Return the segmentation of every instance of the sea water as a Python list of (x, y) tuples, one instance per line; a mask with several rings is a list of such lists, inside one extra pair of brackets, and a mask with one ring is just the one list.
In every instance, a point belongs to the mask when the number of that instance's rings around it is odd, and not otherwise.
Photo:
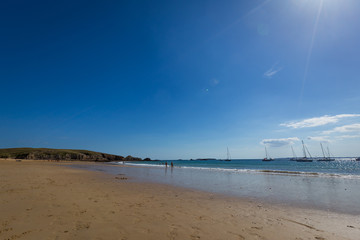
[(323, 161), (303, 162), (290, 161), (289, 159), (276, 160), (267, 162), (260, 159), (243, 159), (227, 161), (219, 160), (179, 160), (173, 161), (169, 160), (157, 161), (135, 162), (131, 163), (130, 162), (124, 163), (128, 165), (147, 166), (164, 166), (166, 162), (169, 167), (172, 161), (175, 165), (174, 166), (181, 168), (191, 168), (198, 169), (237, 172), (244, 172), (263, 173), (265, 172), (273, 174), (289, 174), (312, 175), (335, 176), (349, 178), (360, 178), (360, 162), (353, 159), (340, 158), (335, 161)]
[[(220, 160), (192, 161), (188, 160), (136, 162), (120, 162), (116, 164), (134, 167), (117, 168), (111, 165), (96, 166), (94, 170), (105, 171), (112, 174), (125, 174), (133, 181), (161, 183), (204, 191), (251, 199), (259, 201), (289, 205), (294, 205), (325, 210), (360, 215), (360, 161), (338, 160), (330, 162), (301, 162), (291, 161), (287, 159), (264, 162), (260, 160), (249, 159), (245, 160), (219, 161)], [(174, 167), (170, 166), (173, 161)]]

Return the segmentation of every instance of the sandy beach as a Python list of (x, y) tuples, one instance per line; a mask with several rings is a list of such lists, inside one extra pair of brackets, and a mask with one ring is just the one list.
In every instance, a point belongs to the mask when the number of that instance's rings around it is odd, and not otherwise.
[(71, 168), (60, 162), (0, 160), (0, 239), (164, 239), (326, 239), (360, 239), (360, 217), (324, 211), (261, 203), (244, 199), (231, 197), (158, 184), (133, 182), (125, 175), (114, 175)]

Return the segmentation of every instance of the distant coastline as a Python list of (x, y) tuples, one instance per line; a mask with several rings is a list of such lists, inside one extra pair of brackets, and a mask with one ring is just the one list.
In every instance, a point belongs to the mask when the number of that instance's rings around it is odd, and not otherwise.
[[(142, 161), (142, 159), (137, 157), (129, 156), (125, 157), (118, 155), (104, 153), (86, 150), (66, 149), (39, 148), (38, 148), (8, 148), (4, 149), (0, 149), (0, 159), (8, 158), (26, 160), (44, 160), (67, 161), (92, 161), (101, 162), (124, 161)], [(144, 160), (150, 160), (148, 157)]]
[(218, 160), (215, 158), (197, 158), (196, 160), (206, 161), (209, 160)]

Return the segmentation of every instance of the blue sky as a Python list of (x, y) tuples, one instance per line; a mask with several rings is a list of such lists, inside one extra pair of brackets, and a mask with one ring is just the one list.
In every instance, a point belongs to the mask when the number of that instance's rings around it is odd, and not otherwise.
[(301, 154), (300, 139), (304, 140), (313, 155), (321, 155), (320, 142), (328, 145), (334, 156), (360, 156), (360, 79), (359, 75), (360, 53), (360, 2), (356, 0), (250, 0), (243, 1), (2, 1), (0, 8), (0, 76), (1, 82), (0, 147), (40, 147), (86, 149), (124, 155), (165, 159), (209, 157), (225, 158), (227, 146), (233, 158), (260, 158), (264, 156), (264, 143), (272, 157), (291, 156), (291, 143), (297, 154)]

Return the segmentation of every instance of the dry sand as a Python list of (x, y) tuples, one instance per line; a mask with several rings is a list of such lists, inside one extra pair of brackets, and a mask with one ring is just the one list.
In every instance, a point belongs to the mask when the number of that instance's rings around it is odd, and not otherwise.
[(163, 185), (146, 183), (134, 183), (122, 175), (117, 176), (83, 170), (69, 168), (56, 163), (40, 161), (27, 161), (17, 162), (13, 160), (0, 160), (0, 239), (136, 239), (278, 239), (360, 239), (360, 217), (314, 210), (263, 204), (242, 199), (228, 197)]

